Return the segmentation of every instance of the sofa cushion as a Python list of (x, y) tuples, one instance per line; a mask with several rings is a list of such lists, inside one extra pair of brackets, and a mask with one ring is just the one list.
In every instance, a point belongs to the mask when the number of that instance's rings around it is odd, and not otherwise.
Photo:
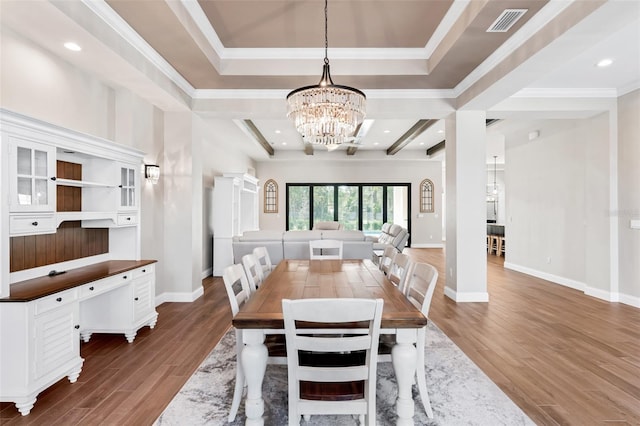
[(259, 231), (245, 231), (242, 236), (238, 236), (236, 241), (282, 241), (283, 237), (283, 231), (277, 231), (261, 230)]
[(398, 235), (402, 232), (404, 228), (399, 225), (395, 224), (393, 224), (389, 227), (388, 234), (389, 234), (394, 237)]
[(339, 230), (341, 229), (341, 225), (339, 222), (335, 221), (320, 221), (318, 222), (314, 223), (313, 230)]
[(322, 239), (322, 231), (294, 230), (285, 232), (283, 237), (283, 241), (302, 241), (317, 240)]
[(365, 241), (365, 236), (363, 232), (356, 230), (339, 230), (337, 231), (322, 231), (322, 239), (330, 239), (346, 241)]

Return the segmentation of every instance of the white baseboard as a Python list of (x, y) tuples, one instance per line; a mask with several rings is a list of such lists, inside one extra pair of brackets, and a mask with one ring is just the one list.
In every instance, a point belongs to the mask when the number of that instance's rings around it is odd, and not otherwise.
[(617, 302), (640, 308), (640, 297), (633, 296), (625, 294), (607, 291), (588, 286), (584, 283), (555, 275), (507, 262), (505, 262), (503, 267), (516, 271), (544, 279), (548, 281), (581, 291), (586, 295), (610, 302)]
[(615, 293), (604, 290), (586, 286), (585, 287), (584, 293), (589, 296), (604, 300), (610, 302), (619, 302), (619, 293)]
[(619, 299), (620, 303), (622, 303), (638, 308), (640, 308), (640, 297), (633, 296), (624, 294), (619, 294)]
[(201, 279), (204, 279), (212, 275), (213, 268), (211, 267), (202, 272)]
[(202, 286), (200, 286), (191, 293), (177, 292), (167, 292), (157, 295), (155, 299), (156, 306), (166, 302), (187, 302), (189, 303), (194, 301), (201, 297), (204, 293), (204, 290)]
[(442, 243), (422, 243), (416, 244), (412, 243), (410, 248), (444, 248), (444, 244)]
[(464, 302), (462, 303), (471, 302), (489, 302), (489, 296), (488, 292), (458, 292), (454, 290), (447, 286), (446, 285), (444, 291), (445, 295), (456, 302)]
[(505, 268), (533, 276), (558, 284), (574, 289), (579, 290), (584, 292), (586, 288), (586, 284), (578, 281), (563, 277), (530, 268), (505, 261), (504, 266)]

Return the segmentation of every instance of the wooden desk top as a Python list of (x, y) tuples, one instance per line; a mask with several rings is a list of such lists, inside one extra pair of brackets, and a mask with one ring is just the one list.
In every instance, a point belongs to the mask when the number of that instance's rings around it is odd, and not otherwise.
[(370, 260), (283, 260), (269, 275), (257, 291), (240, 310), (233, 320), (233, 326), (242, 329), (284, 329), (281, 299), (330, 298), (380, 298), (384, 300), (384, 305), (381, 328), (418, 328), (427, 324), (427, 320), (417, 308), (390, 282), (386, 278)]
[(10, 295), (6, 298), (0, 298), (0, 302), (24, 302), (34, 300), (51, 294), (98, 280), (143, 266), (157, 262), (156, 260), (112, 260), (98, 263), (74, 269), (69, 270), (63, 274), (52, 276), (45, 276), (19, 282), (15, 283), (10, 286)]

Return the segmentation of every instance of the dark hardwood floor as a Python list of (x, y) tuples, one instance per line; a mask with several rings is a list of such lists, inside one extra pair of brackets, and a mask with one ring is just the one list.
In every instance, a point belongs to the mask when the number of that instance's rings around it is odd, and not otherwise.
[[(503, 257), (488, 256), (488, 289), (491, 302), (457, 304), (444, 296), (444, 253), (438, 249), (408, 249), (411, 259), (431, 263), (438, 268), (440, 275), (429, 317), (517, 404), (539, 425), (640, 425), (640, 310), (623, 304), (604, 302), (568, 288), (503, 268)], [(0, 425), (29, 425), (112, 424), (149, 425), (154, 421), (230, 326), (231, 315), (221, 278), (204, 279), (205, 295), (193, 303), (166, 303), (158, 307), (159, 319), (155, 330), (142, 329), (133, 343), (129, 345), (123, 336), (94, 335), (89, 343), (82, 343), (81, 350), (85, 363), (77, 383), (71, 385), (65, 378), (41, 393), (30, 415), (22, 418), (12, 403), (0, 403)]]

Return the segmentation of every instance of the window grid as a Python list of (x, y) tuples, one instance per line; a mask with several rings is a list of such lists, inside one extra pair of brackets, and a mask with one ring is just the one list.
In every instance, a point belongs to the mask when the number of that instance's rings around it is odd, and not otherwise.
[(429, 213), (434, 212), (434, 186), (432, 181), (428, 179), (424, 179), (420, 185), (420, 212)]
[(272, 179), (270, 179), (265, 182), (264, 187), (264, 213), (278, 213), (278, 184)]

